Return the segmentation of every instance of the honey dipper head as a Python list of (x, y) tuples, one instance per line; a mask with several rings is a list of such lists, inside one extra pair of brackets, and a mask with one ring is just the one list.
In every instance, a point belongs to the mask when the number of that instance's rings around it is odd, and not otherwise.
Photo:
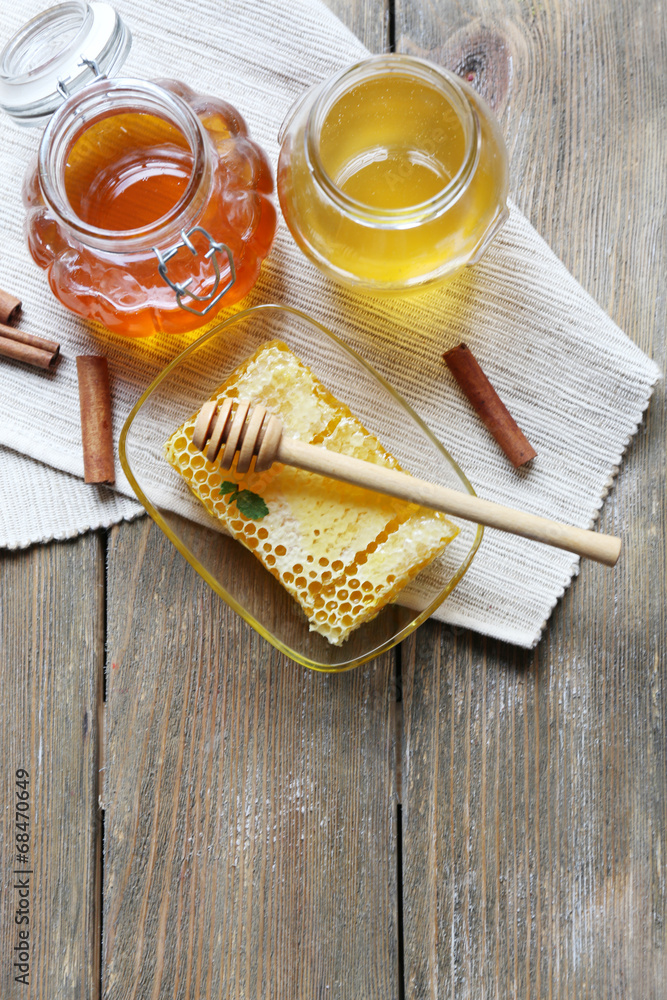
[(245, 474), (249, 469), (253, 456), (256, 456), (255, 471), (260, 472), (269, 468), (276, 459), (282, 434), (282, 424), (276, 416), (268, 413), (265, 407), (259, 405), (252, 407), (248, 401), (238, 401), (235, 407), (233, 399), (225, 399), (219, 406), (217, 400), (209, 400), (203, 404), (196, 421), (193, 433), (193, 444), (202, 451), (210, 462), (214, 462), (219, 458), (219, 466), (226, 471), (231, 468), (235, 455), (238, 451), (237, 473)]

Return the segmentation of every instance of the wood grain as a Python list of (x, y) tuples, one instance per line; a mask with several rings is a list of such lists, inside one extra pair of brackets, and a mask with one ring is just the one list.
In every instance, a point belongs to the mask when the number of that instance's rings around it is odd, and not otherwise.
[(316, 675), (278, 654), (217, 598), (150, 521), (114, 528), (109, 549), (107, 723), (103, 996), (109, 1000), (157, 997), (383, 998), (397, 996), (398, 957), (392, 658), (386, 655), (371, 666), (338, 676)]
[[(102, 678), (104, 589), (104, 560), (100, 538), (93, 534), (73, 542), (36, 547), (22, 553), (5, 553), (0, 563), (0, 593), (3, 605), (0, 621), (0, 739), (3, 766), (0, 841), (2, 848), (2, 907), (0, 914), (0, 996), (5, 1000), (51, 1000), (56, 997), (96, 998), (99, 994), (99, 827), (97, 803), (98, 777), (98, 683)], [(19, 894), (13, 889), (15, 861), (15, 769), (24, 768), (29, 772), (30, 816), (30, 967), (28, 987), (14, 980), (12, 954), (18, 939), (14, 916)]]
[[(533, 654), (429, 623), (404, 648), (403, 843), (405, 958), (405, 994), (411, 997), (663, 997), (667, 973), (667, 892), (664, 876), (667, 829), (665, 444), (667, 437), (664, 386), (660, 384), (603, 512), (602, 530), (624, 533), (626, 555), (612, 575), (587, 563), (552, 617), (542, 641)], [(500, 3), (396, 3), (398, 48), (420, 52), (462, 71), (474, 63), (474, 83), (498, 107), (511, 155), (512, 195), (575, 276), (639, 345), (665, 367), (665, 306), (661, 288), (665, 269), (664, 206), (665, 89), (665, 21), (652, 3), (512, 2)]]
[(327, 6), (372, 53), (381, 53), (389, 50), (390, 28), (390, 19), (393, 0), (324, 0)]

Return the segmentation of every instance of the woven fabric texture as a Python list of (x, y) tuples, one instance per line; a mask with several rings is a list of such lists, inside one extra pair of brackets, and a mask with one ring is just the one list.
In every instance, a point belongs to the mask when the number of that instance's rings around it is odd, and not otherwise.
[[(363, 297), (335, 286), (302, 257), (283, 223), (257, 286), (245, 304), (280, 301), (305, 310), (348, 342), (403, 395), (446, 446), (481, 496), (584, 527), (593, 524), (629, 441), (641, 420), (660, 371), (585, 293), (518, 210), (512, 206), (510, 219), (481, 263), (442, 287), (414, 298)], [(24, 302), (22, 328), (60, 340), (63, 358), (56, 371), (46, 373), (4, 360), (0, 366), (0, 545), (10, 548), (60, 538), (136, 516), (141, 510), (119, 468), (116, 491), (84, 486), (76, 373), (76, 354), (105, 353), (111, 372), (115, 440), (132, 405), (157, 372), (193, 337), (161, 337), (137, 344), (76, 319), (50, 295), (44, 274), (31, 261), (23, 242), (20, 179), (38, 146), (39, 134), (1, 118), (3, 158), (0, 167), (0, 209), (4, 239), (0, 265), (0, 287), (20, 292)], [(365, 47), (317, 0), (230, 0), (222, 7), (214, 0), (198, 0), (196, 17), (184, 17), (183, 4), (170, 0), (119, 1), (115, 5), (131, 28), (135, 44), (122, 74), (146, 78), (170, 76), (183, 79), (196, 89), (225, 97), (243, 113), (253, 135), (277, 163), (277, 129), (294, 100), (310, 85), (367, 54)], [(528, 647), (536, 642), (555, 603), (577, 570), (578, 560), (567, 553), (489, 530), (467, 576), (435, 617)], [(539, 454), (529, 467), (515, 471), (485, 430), (449, 375), (441, 353), (464, 339)], [(2, 9), (0, 28), (5, 37), (41, 9), (42, 4), (20, 0)]]

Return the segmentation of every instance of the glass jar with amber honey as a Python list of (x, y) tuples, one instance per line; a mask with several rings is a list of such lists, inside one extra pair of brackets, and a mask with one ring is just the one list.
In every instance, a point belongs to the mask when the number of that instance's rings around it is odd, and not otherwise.
[(401, 55), (371, 57), (307, 92), (292, 110), (280, 134), (281, 146), (278, 170), (278, 192), (285, 221), (299, 246), (326, 274), (349, 285), (374, 291), (397, 291), (418, 288), (445, 277), (464, 265), (477, 262), (507, 217), (508, 170), (506, 150), (496, 120), (482, 99), (458, 77), (423, 60)]
[(123, 335), (146, 336), (158, 331), (176, 333), (194, 329), (246, 295), (255, 282), (275, 234), (276, 214), (271, 198), (273, 180), (268, 160), (259, 146), (251, 140), (241, 115), (222, 99), (198, 94), (181, 81), (111, 78), (130, 48), (129, 32), (108, 4), (71, 0), (40, 15), (15, 34), (0, 56), (0, 107), (26, 125), (48, 121), (40, 143), (37, 162), (24, 181), (27, 243), (34, 259), (46, 271), (52, 292), (72, 311)]

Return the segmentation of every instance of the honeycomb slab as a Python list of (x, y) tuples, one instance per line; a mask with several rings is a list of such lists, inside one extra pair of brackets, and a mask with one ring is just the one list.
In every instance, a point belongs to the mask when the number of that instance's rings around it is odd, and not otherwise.
[[(354, 629), (371, 619), (455, 537), (459, 530), (443, 515), (415, 505), (301, 470), (275, 463), (267, 472), (254, 473), (254, 461), (248, 474), (237, 475), (235, 463), (230, 472), (223, 472), (192, 444), (196, 413), (172, 434), (165, 446), (166, 458), (212, 515), (220, 521), (225, 530), (249, 549), (301, 605), (313, 630), (339, 646)], [(226, 398), (249, 400), (281, 418), (286, 436), (399, 470), (398, 462), (341, 402), (337, 400), (283, 342), (271, 340), (234, 371), (212, 396), (219, 404)], [(258, 521), (242, 514), (230, 484), (262, 498), (269, 512)]]

